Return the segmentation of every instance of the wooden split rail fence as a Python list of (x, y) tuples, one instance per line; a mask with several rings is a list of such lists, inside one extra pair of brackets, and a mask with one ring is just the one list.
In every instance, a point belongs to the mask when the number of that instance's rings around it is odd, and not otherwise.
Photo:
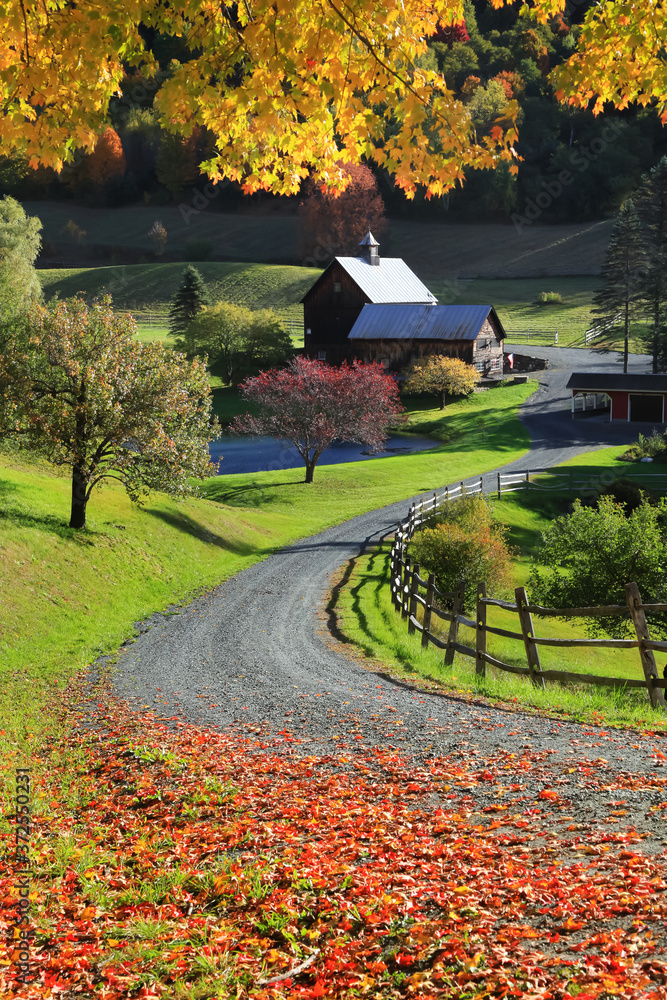
[[(610, 687), (647, 689), (651, 705), (657, 709), (666, 709), (664, 690), (667, 684), (659, 675), (654, 652), (667, 653), (667, 642), (650, 639), (645, 612), (667, 612), (667, 604), (643, 604), (637, 583), (630, 583), (625, 586), (626, 604), (597, 607), (555, 609), (531, 604), (524, 587), (515, 588), (515, 602), (488, 597), (484, 582), (477, 585), (476, 612), (474, 620), (464, 614), (465, 581), (460, 581), (454, 591), (443, 593), (436, 586), (434, 573), (422, 579), (419, 564), (413, 564), (407, 553), (407, 545), (415, 530), (446, 503), (458, 497), (479, 495), (485, 491), (482, 478), (470, 486), (462, 483), (411, 507), (408, 518), (397, 527), (391, 552), (391, 590), (393, 603), (407, 621), (409, 633), (421, 632), (423, 648), (431, 644), (445, 651), (444, 665), (452, 665), (455, 653), (474, 659), (477, 676), (484, 676), (487, 664), (499, 670), (529, 677), (536, 686), (544, 687), (546, 681), (600, 685)], [(632, 648), (638, 651), (645, 680), (614, 677), (541, 668), (540, 646), (568, 648)], [(532, 615), (543, 618), (583, 618), (610, 617), (629, 614), (636, 634), (636, 639), (561, 639), (536, 636)], [(523, 667), (501, 661), (487, 651), (487, 638), (489, 634), (523, 642), (527, 665)], [(520, 632), (488, 625), (487, 610), (490, 606), (517, 613)], [(459, 626), (467, 627), (475, 631), (475, 647), (459, 642)], [(449, 624), (447, 639), (443, 639), (432, 632), (434, 617)], [(420, 621), (418, 607), (423, 608)]]

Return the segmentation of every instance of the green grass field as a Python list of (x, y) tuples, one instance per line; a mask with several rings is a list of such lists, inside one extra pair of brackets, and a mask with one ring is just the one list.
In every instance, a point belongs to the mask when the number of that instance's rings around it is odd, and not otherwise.
[[(156, 339), (168, 342), (167, 314), (170, 300), (177, 288), (186, 265), (182, 263), (154, 263), (113, 267), (75, 268), (39, 270), (38, 274), (46, 297), (57, 295), (67, 297), (81, 293), (88, 297), (110, 293), (117, 308), (131, 311), (138, 321), (141, 339)], [(303, 309), (298, 302), (320, 273), (317, 269), (274, 265), (204, 262), (196, 265), (207, 284), (212, 302), (223, 300), (254, 308), (271, 308), (277, 312), (286, 327), (299, 342), (303, 343)]]
[[(444, 654), (432, 646), (423, 651), (420, 635), (408, 636), (406, 622), (392, 606), (389, 589), (389, 544), (361, 557), (344, 588), (332, 603), (343, 632), (365, 656), (390, 665), (404, 675), (420, 673), (456, 690), (479, 693), (494, 698), (516, 701), (589, 719), (600, 712), (610, 724), (657, 723), (645, 691), (615, 693), (587, 684), (575, 689), (549, 683), (544, 691), (533, 687), (527, 680), (488, 668), (486, 678), (476, 677), (474, 661), (456, 653), (453, 667), (444, 667)], [(522, 491), (492, 501), (497, 518), (510, 527), (509, 542), (522, 550), (515, 562), (515, 586), (525, 585), (541, 531), (556, 516), (564, 512), (565, 494), (559, 500), (553, 495)], [(581, 673), (644, 679), (637, 650), (586, 648), (565, 650), (553, 647), (540, 647), (541, 666)], [(629, 467), (616, 461), (623, 448), (609, 448), (573, 460), (558, 468), (576, 468), (577, 479), (587, 480), (594, 491), (606, 473), (623, 476)], [(587, 638), (583, 624), (554, 619), (535, 619), (536, 634), (560, 639)], [(527, 665), (522, 642), (490, 635), (488, 650), (500, 660), (520, 666)], [(490, 607), (487, 624), (520, 632), (517, 616), (512, 612)], [(474, 631), (461, 626), (460, 642), (474, 646)], [(435, 631), (445, 641), (447, 625)], [(649, 473), (644, 481), (650, 486)]]

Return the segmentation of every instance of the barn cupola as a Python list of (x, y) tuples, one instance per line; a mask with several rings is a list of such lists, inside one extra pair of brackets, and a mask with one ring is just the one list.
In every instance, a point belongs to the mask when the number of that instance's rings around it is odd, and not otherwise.
[(379, 244), (369, 230), (366, 235), (359, 244), (361, 251), (360, 256), (372, 265), (379, 265), (380, 261), (378, 250)]

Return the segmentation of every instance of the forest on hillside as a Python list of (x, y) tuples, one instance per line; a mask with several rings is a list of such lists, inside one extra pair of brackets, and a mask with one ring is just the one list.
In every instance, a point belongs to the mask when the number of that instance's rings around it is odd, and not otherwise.
[[(519, 101), (519, 171), (515, 177), (503, 163), (494, 171), (468, 171), (464, 185), (428, 203), (420, 194), (410, 202), (388, 173), (372, 166), (384, 205), (391, 216), (441, 218), (463, 221), (507, 221), (578, 222), (614, 215), (625, 196), (636, 188), (642, 175), (667, 152), (667, 134), (653, 108), (633, 107), (599, 116), (557, 102), (548, 73), (574, 51), (583, 16), (594, 0), (572, 0), (565, 15), (554, 16), (547, 25), (537, 24), (520, 15), (520, 1), (496, 11), (486, 0), (466, 0), (464, 23), (441, 29), (430, 40), (422, 66), (441, 70), (456, 96), (468, 104), (478, 137), (488, 133), (511, 101)], [(107, 128), (93, 154), (80, 154), (58, 174), (50, 168), (31, 169), (21, 156), (0, 157), (0, 194), (23, 199), (71, 199), (91, 207), (114, 207), (141, 202), (157, 206), (178, 203), (186, 192), (191, 202), (195, 192), (205, 190), (209, 182), (199, 167), (212, 153), (214, 138), (201, 126), (187, 139), (163, 130), (152, 102), (160, 81), (131, 74), (122, 83), (122, 94), (112, 101)], [(211, 208), (227, 212), (257, 202), (299, 202), (262, 193), (246, 196), (237, 183), (221, 184)], [(164, 35), (152, 37), (153, 50), (158, 52), (163, 79), (169, 75), (172, 60), (187, 62), (189, 55), (182, 39)]]

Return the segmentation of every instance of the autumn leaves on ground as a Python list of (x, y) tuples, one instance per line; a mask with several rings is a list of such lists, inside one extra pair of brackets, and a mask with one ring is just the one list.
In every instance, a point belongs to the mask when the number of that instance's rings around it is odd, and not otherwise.
[[(654, 820), (667, 806), (667, 780), (658, 769), (643, 777), (613, 774), (603, 755), (609, 733), (590, 727), (566, 771), (544, 751), (500, 752), (489, 758), (469, 741), (447, 757), (410, 761), (386, 732), (379, 748), (362, 744), (352, 715), (335, 756), (312, 757), (288, 734), (250, 725), (235, 733), (206, 732), (176, 721), (158, 723), (151, 713), (132, 715), (104, 691), (70, 687), (66, 718), (80, 721), (60, 747), (45, 748), (35, 764), (35, 799), (41, 803), (34, 820), (31, 892), (35, 985), (15, 988), (10, 953), (0, 964), (0, 984), (13, 995), (43, 997), (304, 997), (578, 998), (667, 997), (663, 963), (655, 954), (667, 913), (667, 859), (660, 845), (632, 825), (639, 817), (627, 803), (641, 793)], [(580, 796), (604, 795), (607, 813), (594, 828), (580, 816)], [(0, 887), (5, 928), (12, 924), (14, 898), (11, 875), (4, 871)], [(665, 759), (664, 734), (636, 738), (657, 763)], [(488, 724), (482, 705), (477, 713), (474, 732)], [(57, 782), (69, 761), (67, 785)]]

